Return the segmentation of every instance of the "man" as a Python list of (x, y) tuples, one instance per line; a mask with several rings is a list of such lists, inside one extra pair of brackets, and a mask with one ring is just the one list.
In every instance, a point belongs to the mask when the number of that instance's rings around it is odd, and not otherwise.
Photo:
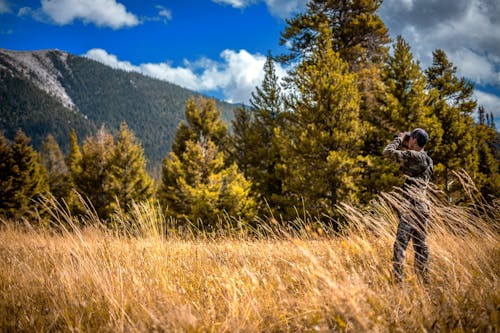
[[(428, 208), (425, 202), (425, 193), (427, 185), (433, 172), (433, 161), (426, 153), (423, 148), (428, 140), (428, 135), (424, 129), (416, 128), (410, 133), (401, 133), (395, 136), (392, 142), (387, 145), (383, 152), (384, 156), (388, 157), (400, 164), (400, 168), (406, 177), (403, 187), (403, 196), (405, 200), (401, 207), (400, 214), (400, 219), (394, 244), (393, 265), (395, 280), (400, 283), (403, 279), (403, 267), (405, 259), (405, 253), (410, 239), (412, 240), (415, 253), (415, 270), (419, 277), (426, 283), (428, 282), (428, 266), (429, 256), (427, 243), (426, 241), (428, 221)], [(402, 147), (408, 148), (403, 151)]]

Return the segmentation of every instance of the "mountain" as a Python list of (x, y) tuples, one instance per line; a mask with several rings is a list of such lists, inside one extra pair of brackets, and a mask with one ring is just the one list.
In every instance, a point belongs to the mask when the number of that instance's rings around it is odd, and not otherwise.
[[(0, 130), (11, 140), (18, 129), (22, 129), (31, 138), (34, 149), (39, 149), (42, 142), (48, 134), (53, 134), (63, 150), (67, 151), (71, 129), (75, 129), (81, 143), (88, 135), (94, 134), (104, 124), (112, 133), (118, 130), (121, 122), (125, 121), (141, 141), (151, 170), (159, 170), (160, 163), (170, 150), (178, 124), (184, 117), (186, 100), (192, 96), (203, 96), (198, 93), (167, 82), (151, 78), (140, 74), (111, 68), (96, 61), (57, 50), (29, 51), (13, 51), (0, 49)], [(228, 124), (233, 116), (233, 109), (237, 106), (217, 100), (218, 108), (222, 109), (222, 117)]]

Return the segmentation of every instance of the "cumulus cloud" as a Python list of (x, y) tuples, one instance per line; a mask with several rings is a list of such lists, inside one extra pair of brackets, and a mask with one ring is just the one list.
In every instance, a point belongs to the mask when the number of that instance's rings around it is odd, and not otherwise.
[(212, 0), (213, 2), (227, 5), (231, 5), (232, 7), (241, 9), (262, 1), (266, 3), (267, 8), (272, 15), (281, 18), (288, 18), (291, 14), (303, 9), (304, 9), (306, 4), (309, 0)]
[(478, 85), (492, 87), (493, 94), (481, 92), (476, 93), (479, 104), (484, 104), (488, 111), (498, 112), (500, 107), (500, 5), (497, 0), (385, 0), (379, 10), (379, 14), (389, 29), (390, 35), (394, 38), (398, 35), (402, 35), (410, 44), (415, 58), (419, 59), (423, 68), (429, 67), (432, 63), (432, 52), (437, 49), (442, 49), (457, 68), (459, 76), (463, 76)]
[(243, 8), (248, 6), (251, 4), (256, 2), (256, 0), (212, 0), (216, 3), (230, 5), (235, 8)]
[(118, 3), (114, 0), (41, 0), (42, 7), (41, 10), (55, 23), (61, 25), (70, 24), (75, 20), (79, 19), (86, 23), (92, 23), (98, 26), (109, 27), (116, 29), (127, 27), (135, 26), (140, 23), (138, 18), (133, 14), (127, 11), (126, 7), (122, 4)]
[(159, 11), (159, 16), (163, 18), (168, 21), (172, 20), (172, 14), (170, 10), (163, 8)]
[(88, 51), (83, 55), (86, 57), (97, 61), (116, 69), (119, 69), (127, 71), (139, 71), (138, 67), (133, 65), (127, 61), (120, 61), (115, 55), (107, 53), (104, 49), (95, 48)]
[(11, 9), (10, 5), (7, 0), (0, 0), (0, 14), (9, 13), (11, 12)]
[(423, 67), (429, 67), (432, 62), (432, 50), (443, 49), (458, 68), (459, 74), (482, 84), (497, 85), (500, 89), (500, 33), (500, 6), (497, 0), (389, 0), (385, 0), (380, 9), (379, 13), (389, 29), (391, 36), (402, 35), (410, 44), (415, 55), (422, 63)]
[(475, 89), (475, 97), (477, 98), (478, 102), (479, 105), (483, 105), (488, 113), (493, 113), (494, 119), (498, 122), (500, 119), (500, 97), (480, 90)]
[[(266, 60), (266, 56), (259, 54), (251, 54), (245, 50), (224, 50), (220, 55), (220, 61), (206, 58), (199, 59), (193, 62), (185, 60), (182, 66), (173, 66), (167, 62), (157, 63), (146, 63), (134, 65), (127, 61), (120, 60), (114, 55), (102, 49), (91, 49), (84, 56), (118, 69), (138, 72), (148, 76), (174, 83), (192, 90), (207, 93), (220, 93), (226, 101), (237, 103), (248, 103), (252, 91), (261, 84), (264, 77), (263, 67)], [(285, 77), (286, 70), (277, 63), (275, 69), (278, 77)]]

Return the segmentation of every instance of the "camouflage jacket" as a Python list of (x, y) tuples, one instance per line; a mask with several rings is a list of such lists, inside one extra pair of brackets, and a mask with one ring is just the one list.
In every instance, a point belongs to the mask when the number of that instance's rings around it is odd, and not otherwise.
[(407, 194), (412, 186), (416, 189), (420, 189), (424, 194), (428, 183), (429, 182), (433, 172), (433, 161), (424, 150), (419, 151), (411, 150), (401, 150), (402, 141), (401, 137), (397, 137), (385, 147), (383, 152), (384, 156), (388, 157), (400, 164), (400, 169), (407, 177), (403, 186), (403, 191)]

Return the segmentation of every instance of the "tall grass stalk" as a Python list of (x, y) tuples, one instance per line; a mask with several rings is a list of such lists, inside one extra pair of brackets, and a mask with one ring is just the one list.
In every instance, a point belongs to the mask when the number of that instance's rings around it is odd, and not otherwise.
[(23, 228), (4, 222), (0, 229), (0, 331), (45, 332), (49, 331), (118, 332), (170, 331), (219, 332), (294, 331), (411, 332), (417, 331), (494, 332), (500, 330), (500, 239), (498, 226), (499, 204), (487, 204), (474, 194), (474, 205), (450, 207), (439, 191), (431, 189), (428, 197), (431, 214), (429, 242), (431, 256), (429, 285), (421, 285), (412, 272), (413, 252), (408, 250), (405, 284), (393, 285), (391, 272), (392, 248), (398, 219), (395, 211), (402, 201), (398, 192), (384, 194), (367, 209), (361, 210), (344, 203), (340, 208), (349, 226), (336, 233), (317, 223), (313, 227), (298, 218), (292, 229), (279, 222), (249, 231), (238, 227), (232, 232), (200, 235), (200, 231), (175, 229), (175, 221), (167, 219), (156, 204), (136, 204), (128, 213), (116, 212), (110, 227), (99, 220), (88, 206), (86, 215), (77, 218), (70, 215), (66, 206), (48, 202), (47, 209), (58, 229), (34, 227)]

